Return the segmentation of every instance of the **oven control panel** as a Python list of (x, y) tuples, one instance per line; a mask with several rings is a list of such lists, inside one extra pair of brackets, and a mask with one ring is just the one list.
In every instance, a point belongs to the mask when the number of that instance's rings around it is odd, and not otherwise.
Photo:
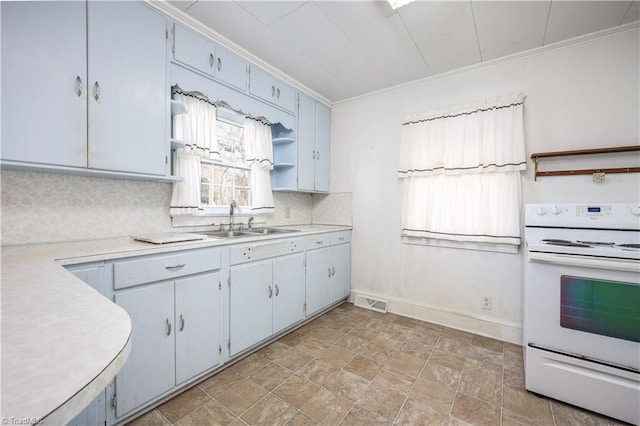
[(575, 228), (588, 228), (621, 229), (640, 230), (640, 203), (577, 203), (575, 204), (526, 204), (525, 209), (525, 226), (541, 226)]
[(576, 217), (608, 217), (612, 216), (613, 212), (613, 208), (611, 205), (597, 206), (591, 206), (586, 205), (582, 206), (576, 206)]

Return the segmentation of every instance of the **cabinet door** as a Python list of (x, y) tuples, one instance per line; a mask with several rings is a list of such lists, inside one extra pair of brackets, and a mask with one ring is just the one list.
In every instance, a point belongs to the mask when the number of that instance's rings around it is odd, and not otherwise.
[(120, 417), (173, 387), (175, 383), (174, 296), (174, 282), (166, 282), (117, 292), (115, 296), (115, 302), (130, 314), (132, 325), (132, 345), (130, 355), (115, 380), (117, 401), (116, 416)]
[(331, 248), (327, 247), (306, 252), (306, 300), (307, 308), (306, 315), (310, 316), (331, 303), (331, 288), (330, 284), (331, 266)]
[(351, 276), (351, 244), (342, 244), (331, 247), (333, 260), (331, 284), (332, 302), (335, 302), (349, 296), (350, 292)]
[(301, 320), (304, 319), (305, 285), (304, 252), (280, 258), (276, 258), (273, 262), (273, 283), (274, 287), (273, 308), (273, 333), (276, 333)]
[(1, 42), (2, 60), (1, 101), (2, 105), (1, 158), (5, 160), (31, 162), (65, 166), (86, 167), (87, 134), (86, 95), (86, 2), (1, 2)]
[(215, 70), (215, 77), (220, 80), (244, 91), (247, 89), (247, 69), (248, 65), (245, 60), (226, 49), (220, 46), (216, 46), (216, 58), (214, 66)]
[(168, 98), (168, 88), (166, 74), (166, 29), (165, 18), (140, 2), (88, 2), (88, 50), (89, 100), (88, 104), (89, 128), (89, 151), (88, 164), (90, 168), (127, 172), (164, 175), (168, 172), (169, 140), (166, 127)]
[(292, 87), (270, 75), (256, 67), (250, 66), (250, 85), (249, 87), (250, 93), (278, 106), (293, 112), (296, 106), (296, 92)]
[(220, 330), (221, 312), (219, 282), (220, 274), (216, 272), (178, 280), (175, 284), (176, 374), (176, 386), (204, 371), (221, 363), (220, 347), (221, 343)]
[(177, 24), (174, 27), (174, 59), (179, 62), (186, 64), (206, 74), (213, 76), (214, 72), (216, 49), (215, 44)]
[(330, 132), (331, 110), (326, 106), (316, 101), (315, 110), (315, 138), (316, 154), (315, 177), (315, 191), (324, 192), (329, 192), (330, 184)]
[(273, 295), (272, 280), (272, 260), (260, 261), (230, 268), (231, 284), (229, 290), (229, 324), (230, 354), (232, 356), (268, 337), (272, 334), (272, 299)]
[(315, 124), (316, 120), (315, 115), (315, 101), (311, 98), (301, 93), (299, 93), (298, 114), (298, 189), (305, 191), (314, 191), (315, 175)]

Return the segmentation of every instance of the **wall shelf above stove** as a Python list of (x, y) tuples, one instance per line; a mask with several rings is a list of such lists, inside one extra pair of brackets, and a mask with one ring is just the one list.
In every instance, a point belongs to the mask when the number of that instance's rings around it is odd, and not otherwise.
[(539, 171), (539, 160), (543, 158), (590, 155), (595, 154), (608, 154), (640, 151), (640, 145), (589, 149), (534, 153), (530, 155), (534, 161), (535, 169), (534, 179), (540, 176), (560, 176), (583, 175), (592, 175), (596, 173), (614, 174), (615, 173), (640, 173), (640, 167), (626, 167), (582, 169)]

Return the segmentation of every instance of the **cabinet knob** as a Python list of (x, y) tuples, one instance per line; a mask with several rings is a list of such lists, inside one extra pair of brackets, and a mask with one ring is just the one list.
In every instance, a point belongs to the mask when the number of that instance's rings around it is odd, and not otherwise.
[(78, 97), (81, 97), (82, 93), (82, 80), (80, 76), (77, 76), (76, 79), (76, 89), (75, 91)]
[(97, 103), (100, 99), (100, 87), (98, 82), (96, 81), (94, 84), (94, 98)]

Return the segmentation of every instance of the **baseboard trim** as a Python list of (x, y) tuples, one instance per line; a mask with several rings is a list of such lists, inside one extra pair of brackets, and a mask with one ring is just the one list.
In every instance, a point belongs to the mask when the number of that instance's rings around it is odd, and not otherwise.
[(522, 324), (497, 320), (493, 318), (484, 317), (448, 308), (419, 304), (399, 298), (394, 298), (387, 295), (376, 294), (369, 292), (361, 292), (352, 288), (350, 302), (354, 300), (356, 295), (379, 297), (388, 300), (388, 312), (395, 314), (452, 328), (519, 345), (522, 345)]

